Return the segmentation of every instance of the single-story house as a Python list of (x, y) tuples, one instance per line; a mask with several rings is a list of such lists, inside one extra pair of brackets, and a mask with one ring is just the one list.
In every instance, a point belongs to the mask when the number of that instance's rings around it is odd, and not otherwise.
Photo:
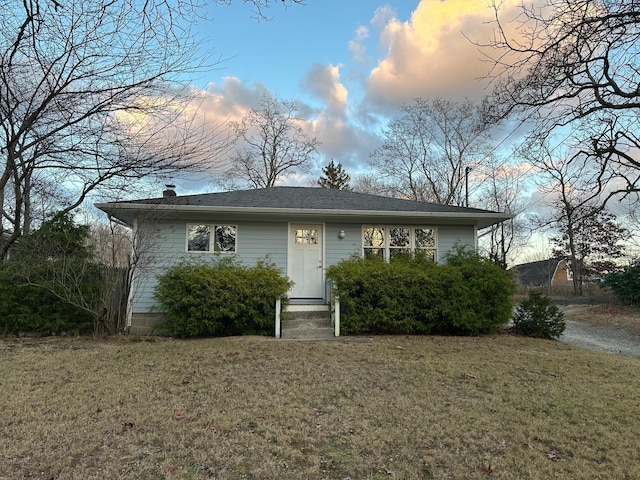
[(330, 294), (325, 275), (326, 268), (355, 254), (367, 257), (380, 257), (388, 260), (398, 253), (422, 252), (440, 263), (457, 245), (476, 249), (478, 230), (511, 218), (511, 214), (407, 200), (341, 190), (306, 187), (273, 187), (268, 188), (182, 196), (177, 196), (173, 190), (166, 190), (161, 198), (105, 203), (95, 205), (111, 217), (131, 227), (137, 246), (135, 254), (141, 256), (140, 268), (135, 272), (129, 324), (132, 332), (141, 333), (148, 331), (159, 317), (153, 313), (156, 277), (172, 265), (185, 259), (214, 260), (220, 256), (233, 256), (248, 266), (266, 257), (295, 283), (289, 294), (291, 304), (329, 303)]
[(537, 287), (564, 286), (573, 286), (573, 281), (572, 272), (565, 259), (557, 258), (550, 258), (550, 259), (520, 264), (512, 267), (511, 271), (513, 271), (519, 284), (526, 287)]

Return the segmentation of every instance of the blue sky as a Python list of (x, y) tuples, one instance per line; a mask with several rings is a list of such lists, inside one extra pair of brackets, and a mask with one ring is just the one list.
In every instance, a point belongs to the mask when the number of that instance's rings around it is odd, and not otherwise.
[[(306, 133), (321, 141), (316, 167), (311, 177), (290, 177), (284, 184), (307, 184), (319, 176), (321, 167), (333, 159), (343, 164), (351, 176), (367, 172), (369, 155), (379, 144), (380, 129), (397, 113), (401, 104), (411, 102), (414, 97), (479, 98), (488, 92), (488, 82), (478, 78), (486, 74), (489, 67), (476, 47), (464, 36), (483, 42), (491, 36), (492, 28), (488, 23), (493, 13), (484, 0), (306, 0), (306, 4), (283, 7), (278, 0), (266, 13), (271, 17), (268, 21), (252, 19), (251, 7), (240, 0), (233, 0), (230, 5), (210, 5), (208, 12), (210, 19), (199, 23), (196, 32), (204, 50), (212, 50), (210, 60), (225, 59), (214, 67), (198, 74), (192, 81), (193, 87), (202, 91), (201, 113), (209, 124), (240, 119), (252, 108), (258, 107), (262, 94), (267, 93), (284, 100), (296, 100)], [(212, 184), (202, 178), (197, 182), (175, 181), (180, 193), (198, 193), (212, 189)], [(507, 0), (505, 10), (519, 0)]]
[[(280, 96), (288, 97), (304, 94), (303, 80), (308, 70), (314, 65), (344, 65), (351, 66), (354, 60), (349, 48), (350, 43), (357, 35), (358, 28), (369, 27), (377, 9), (390, 8), (401, 18), (407, 19), (418, 3), (413, 1), (377, 2), (373, 0), (310, 0), (304, 5), (295, 5), (285, 8), (278, 2), (265, 12), (270, 18), (266, 21), (253, 19), (250, 7), (239, 1), (226, 5), (212, 5), (209, 9), (210, 21), (200, 23), (197, 35), (206, 38), (206, 46), (214, 48), (217, 54), (227, 59), (209, 80), (218, 83), (226, 76), (234, 76), (249, 84), (256, 82), (267, 86)], [(367, 45), (375, 47), (376, 39), (370, 37)]]

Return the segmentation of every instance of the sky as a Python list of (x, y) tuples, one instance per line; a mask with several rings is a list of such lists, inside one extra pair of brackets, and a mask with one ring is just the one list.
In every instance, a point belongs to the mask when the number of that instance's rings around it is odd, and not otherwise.
[[(476, 100), (489, 92), (489, 82), (484, 78), (490, 67), (474, 42), (485, 42), (491, 37), (493, 28), (489, 23), (494, 13), (485, 0), (305, 0), (305, 5), (283, 6), (278, 0), (265, 12), (269, 17), (267, 21), (254, 18), (250, 5), (235, 0), (229, 5), (209, 4), (208, 20), (199, 22), (195, 31), (203, 55), (208, 52), (207, 62), (215, 64), (190, 79), (192, 87), (201, 91), (200, 112), (210, 125), (240, 119), (252, 108), (258, 108), (264, 93), (296, 102), (307, 134), (321, 142), (315, 168), (310, 176), (294, 176), (281, 183), (289, 185), (307, 185), (321, 174), (321, 168), (332, 160), (341, 163), (352, 177), (368, 171), (369, 154), (380, 144), (380, 131), (399, 111), (399, 107), (417, 97), (462, 99), (466, 97)], [(179, 194), (202, 193), (216, 188), (205, 175), (194, 181), (174, 179)], [(506, 9), (518, 0), (506, 0)]]

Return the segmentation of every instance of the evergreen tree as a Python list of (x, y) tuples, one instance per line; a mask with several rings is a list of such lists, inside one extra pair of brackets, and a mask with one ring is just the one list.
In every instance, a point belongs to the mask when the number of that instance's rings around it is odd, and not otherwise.
[(323, 188), (329, 188), (343, 190), (349, 190), (351, 189), (349, 185), (350, 177), (344, 170), (341, 163), (335, 164), (333, 160), (326, 166), (322, 168), (322, 172), (323, 174), (318, 181), (318, 185)]

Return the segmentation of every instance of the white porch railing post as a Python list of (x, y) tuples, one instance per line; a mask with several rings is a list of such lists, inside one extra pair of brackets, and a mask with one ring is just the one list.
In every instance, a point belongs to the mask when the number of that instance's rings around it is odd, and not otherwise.
[(339, 335), (340, 337), (340, 303), (338, 295), (334, 295), (334, 336), (338, 337)]
[(281, 299), (282, 298), (278, 297), (275, 302), (275, 338), (280, 338), (281, 336)]

